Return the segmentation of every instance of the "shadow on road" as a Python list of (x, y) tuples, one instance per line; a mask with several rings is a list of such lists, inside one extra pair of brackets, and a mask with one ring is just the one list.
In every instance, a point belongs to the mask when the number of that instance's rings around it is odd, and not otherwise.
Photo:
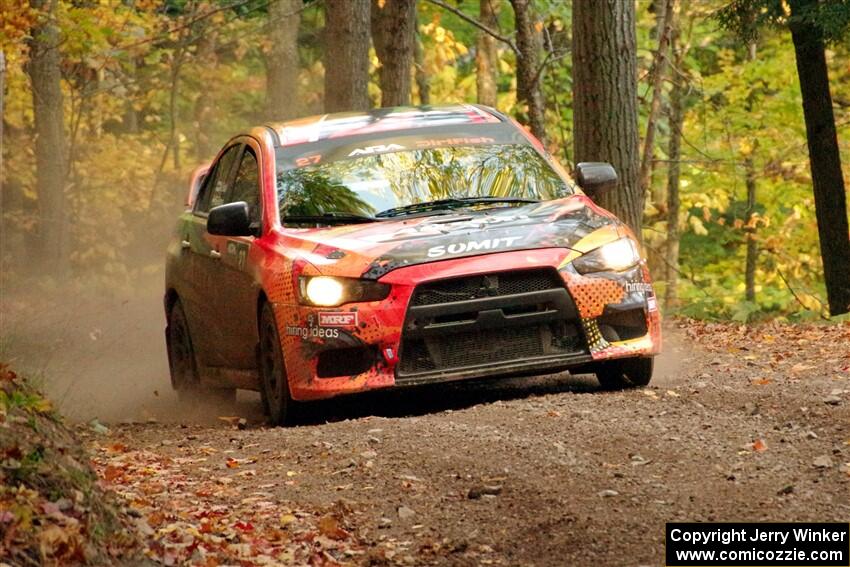
[(600, 386), (593, 375), (571, 375), (567, 373), (561, 374), (533, 377), (473, 380), (370, 392), (303, 404), (299, 408), (295, 425), (311, 425), (360, 418), (368, 416), (395, 417), (419, 416), (451, 410), (460, 410), (478, 405), (559, 393), (584, 393), (597, 391)]

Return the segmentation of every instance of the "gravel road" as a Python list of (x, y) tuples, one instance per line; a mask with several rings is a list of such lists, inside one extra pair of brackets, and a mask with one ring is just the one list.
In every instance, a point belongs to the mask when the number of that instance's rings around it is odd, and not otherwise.
[(598, 391), (593, 377), (565, 375), (457, 384), (352, 397), (311, 406), (309, 416), (293, 428), (269, 428), (262, 423), (257, 397), (241, 398), (237, 408), (185, 412), (174, 407), (168, 422), (111, 423), (109, 435), (82, 428), (105, 482), (125, 497), (149, 539), (151, 558), (167, 562), (264, 564), (287, 559), (315, 564), (460, 565), (663, 565), (665, 521), (850, 521), (850, 326), (776, 325), (753, 327), (682, 322), (667, 331), (666, 352), (650, 388), (614, 393)]

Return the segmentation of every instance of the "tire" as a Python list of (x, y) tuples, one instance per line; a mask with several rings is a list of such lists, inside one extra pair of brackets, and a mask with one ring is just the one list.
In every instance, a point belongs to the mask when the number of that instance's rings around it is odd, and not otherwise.
[(167, 337), (168, 356), (172, 387), (176, 391), (181, 402), (189, 404), (206, 403), (231, 404), (235, 401), (236, 389), (220, 388), (212, 389), (203, 387), (200, 380), (194, 349), (185, 312), (179, 299), (176, 299), (169, 312)]
[(637, 357), (605, 362), (597, 369), (596, 375), (603, 390), (619, 390), (637, 387), (643, 387), (649, 384), (652, 378), (654, 366), (654, 357)]
[(270, 304), (265, 302), (261, 309), (259, 324), (259, 358), (258, 363), (261, 385), (261, 396), (271, 424), (276, 425), (286, 425), (291, 423), (294, 403), (291, 397), (289, 388), (276, 318)]

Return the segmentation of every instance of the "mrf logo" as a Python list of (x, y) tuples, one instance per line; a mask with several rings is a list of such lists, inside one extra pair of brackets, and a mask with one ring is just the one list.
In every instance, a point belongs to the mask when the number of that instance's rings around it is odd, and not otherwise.
[(318, 321), (320, 327), (356, 327), (358, 322), (357, 317), (357, 312), (320, 312)]
[(522, 238), (521, 236), (510, 236), (476, 241), (459, 242), (446, 245), (435, 246), (428, 249), (427, 254), (428, 258), (437, 258), (446, 255), (453, 255), (484, 250), (492, 250), (500, 248), (506, 248), (511, 246)]

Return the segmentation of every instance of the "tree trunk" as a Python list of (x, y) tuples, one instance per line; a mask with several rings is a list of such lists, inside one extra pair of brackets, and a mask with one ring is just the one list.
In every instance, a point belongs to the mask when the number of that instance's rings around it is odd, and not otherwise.
[[(681, 144), (684, 115), (684, 78), (674, 73), (669, 104), (670, 108), (668, 118), (669, 131), (668, 152), (669, 165), (668, 170), (666, 198), (667, 204), (667, 238), (665, 244), (666, 273), (665, 306), (669, 311), (678, 308), (678, 297), (677, 290), (679, 274), (680, 218), (680, 176)], [(679, 45), (680, 31), (680, 21), (679, 17), (680, 5), (675, 5), (672, 14), (670, 37), (670, 54), (675, 68), (682, 72), (682, 64), (688, 47)]]
[[(496, 108), (497, 102), (498, 51), (495, 38), (482, 31), (478, 31), (476, 54), (476, 73), (477, 103)], [(495, 0), (480, 0), (480, 18), (481, 24), (490, 29), (498, 29), (497, 13), (498, 5)]]
[(611, 163), (617, 170), (619, 177), (618, 187), (600, 198), (600, 204), (611, 211), (632, 228), (640, 240), (644, 198), (638, 184), (639, 156), (637, 101), (635, 6), (633, 2), (618, 0), (574, 0), (572, 13), (573, 33), (573, 119), (576, 162), (591, 161), (603, 161)]
[(541, 71), (539, 64), (540, 39), (534, 24), (531, 4), (531, 0), (510, 0), (515, 14), (516, 38), (516, 45), (518, 50), (516, 75), (517, 79), (517, 99), (519, 110), (519, 120), (527, 125), (531, 131), (541, 142), (546, 143), (543, 100), (540, 90), (540, 77)]
[[(200, 88), (198, 96), (195, 102), (194, 115), (194, 120), (197, 129), (196, 136), (195, 153), (198, 161), (212, 158), (216, 149), (213, 145), (213, 130), (214, 118), (213, 97), (210, 89)], [(206, 70), (215, 72), (218, 61), (216, 50), (216, 31), (207, 28), (199, 41), (196, 54), (196, 61)]]
[(747, 202), (746, 223), (745, 229), (746, 239), (745, 284), (745, 297), (747, 301), (755, 302), (755, 276), (757, 260), (757, 242), (755, 236), (754, 216), (755, 212), (757, 183), (756, 180), (756, 173), (752, 157), (748, 156), (744, 161), (746, 177)]
[(269, 120), (282, 120), (292, 118), (299, 114), (297, 90), (299, 66), (299, 57), (297, 43), (301, 17), (300, 10), (303, 6), (303, 0), (275, 0), (269, 6), (269, 14), (271, 49), (267, 59), (266, 115)]
[(4, 130), (4, 106), (5, 84), (5, 74), (6, 70), (5, 55), (4, 51), (0, 49), (0, 211), (2, 211), (2, 200), (4, 183), (3, 154)]
[[(745, 299), (750, 302), (755, 302), (755, 277), (758, 249), (755, 233), (756, 229), (754, 216), (757, 199), (757, 177), (752, 154), (758, 146), (758, 139), (749, 141), (753, 150), (744, 158), (745, 178), (745, 183), (747, 194), (747, 203), (745, 233), (746, 237), (745, 280)], [(747, 60), (751, 62), (755, 60), (757, 51), (755, 42), (751, 42), (748, 46)], [(746, 104), (747, 111), (752, 111), (752, 103), (748, 100)]]
[(654, 147), (657, 122), (661, 107), (664, 81), (666, 74), (668, 58), (668, 48), (674, 9), (675, 0), (658, 0), (656, 6), (659, 11), (658, 22), (658, 48), (654, 58), (652, 80), (652, 97), (648, 117), (639, 177), (640, 190), (645, 195), (650, 193), (654, 153)]
[(124, 111), (122, 117), (122, 132), (129, 134), (138, 134), (140, 130), (138, 113), (135, 107), (135, 100), (138, 88), (137, 84), (141, 73), (139, 69), (144, 65), (144, 59), (141, 57), (131, 57), (128, 61), (128, 68), (124, 76), (126, 78), (125, 89)]
[(370, 109), (370, 102), (368, 94), (369, 68), (369, 52), (370, 0), (325, 0), (326, 19), (324, 44), (325, 48), (324, 67), (325, 65), (325, 112), (353, 111), (352, 110), (364, 111)]
[(680, 234), (679, 230), (680, 204), (680, 175), (681, 141), (683, 122), (683, 108), (681, 79), (677, 79), (674, 83), (670, 97), (670, 111), (669, 120), (670, 134), (668, 150), (669, 163), (667, 185), (667, 237), (665, 250), (666, 262), (666, 273), (665, 306), (668, 310), (676, 308), (678, 303), (677, 288), (678, 282)]
[(415, 28), (417, 29), (414, 55), (415, 61), (415, 76), (419, 98), (419, 105), (430, 105), (430, 82), (425, 68), (424, 59), (424, 54), (422, 42), (418, 30), (418, 20)]
[[(809, 23), (797, 21), (790, 25), (801, 89), (820, 245), (830, 314), (837, 315), (850, 311), (850, 241), (847, 217), (846, 198), (829, 84), (823, 39), (818, 29)], [(798, 8), (816, 0), (799, 0), (792, 4), (792, 10)]]
[(381, 91), (381, 107), (410, 105), (411, 96), (412, 70), (416, 36), (416, 0), (373, 0), (371, 8), (371, 27), (373, 44), (380, 63), (379, 72), (379, 80)]
[(27, 68), (31, 83), (33, 102), (35, 131), (36, 185), (39, 207), (40, 260), (44, 263), (44, 269), (57, 276), (63, 276), (69, 272), (69, 232), (68, 213), (65, 200), (66, 160), (66, 144), (64, 128), (63, 97), (61, 89), (61, 78), (59, 44), (60, 40), (56, 18), (57, 0), (30, 0), (30, 6), (39, 13), (38, 21), (32, 28), (29, 42), (30, 58)]

